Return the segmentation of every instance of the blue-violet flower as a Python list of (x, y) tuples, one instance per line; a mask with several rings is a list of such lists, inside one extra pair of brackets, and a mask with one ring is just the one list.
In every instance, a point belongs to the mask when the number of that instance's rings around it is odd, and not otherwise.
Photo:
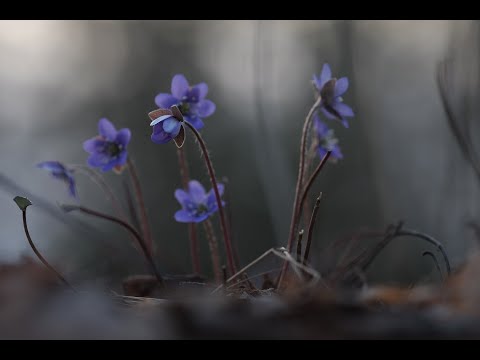
[(77, 198), (76, 186), (74, 177), (73, 170), (66, 167), (61, 162), (55, 161), (45, 161), (35, 165), (39, 168), (45, 169), (50, 172), (53, 177), (62, 181), (67, 184), (69, 193), (73, 198)]

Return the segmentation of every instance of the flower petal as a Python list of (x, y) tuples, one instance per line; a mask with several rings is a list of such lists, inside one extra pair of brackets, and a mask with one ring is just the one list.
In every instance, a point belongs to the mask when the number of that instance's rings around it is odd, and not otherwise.
[(173, 77), (171, 85), (171, 92), (174, 97), (180, 100), (186, 95), (189, 89), (189, 84), (183, 74), (178, 74)]
[(325, 84), (327, 82), (332, 78), (331, 71), (331, 69), (328, 63), (325, 63), (322, 68), (322, 69), (319, 80), (319, 89), (321, 89)]
[(176, 98), (170, 94), (164, 93), (159, 93), (155, 98), (155, 102), (158, 107), (167, 109), (171, 107), (173, 105), (178, 105), (180, 101)]
[(192, 87), (192, 91), (195, 90), (195, 95), (198, 96), (198, 100), (196, 101), (200, 101), (203, 100), (206, 96), (208, 92), (208, 86), (206, 83), (202, 82), (203, 83), (196, 84), (196, 85)]
[(350, 106), (347, 105), (341, 102), (336, 102), (331, 106), (343, 117), (353, 117), (354, 115), (354, 113)]
[(343, 155), (339, 146), (337, 145), (335, 145), (332, 150), (331, 156), (337, 159), (342, 159), (343, 157)]
[(93, 167), (97, 167), (102, 166), (108, 163), (110, 159), (106, 154), (100, 153), (92, 153), (87, 160), (88, 164)]
[(188, 193), (182, 189), (177, 189), (176, 191), (175, 189), (174, 195), (175, 197), (182, 207), (185, 207), (188, 202), (191, 202), (190, 197)]
[(342, 118), (341, 122), (342, 124), (345, 128), (349, 128), (349, 124), (347, 120), (348, 119)]
[(213, 114), (216, 110), (216, 106), (212, 101), (208, 100), (202, 100), (198, 105), (197, 109), (197, 113), (200, 118), (204, 118), (209, 116)]
[[(214, 209), (218, 210), (218, 208), (215, 193), (213, 189), (214, 188), (212, 188), (207, 195), (207, 207), (210, 209)], [(220, 196), (223, 196), (224, 192), (224, 185), (220, 183), (217, 184)], [(222, 203), (223, 207), (225, 204), (225, 203), (223, 200)]]
[(204, 124), (202, 120), (197, 116), (185, 116), (185, 118), (188, 122), (194, 126), (196, 130), (199, 130), (203, 128), (204, 126)]
[(119, 130), (116, 137), (115, 141), (116, 143), (124, 146), (125, 147), (127, 146), (130, 141), (131, 137), (131, 132), (128, 128), (124, 128), (120, 130)]
[(199, 182), (195, 180), (191, 180), (190, 182), (189, 180), (188, 188), (191, 200), (196, 204), (204, 203), (203, 202), (206, 197), (206, 192), (204, 188)]
[(109, 162), (102, 167), (101, 168), (102, 171), (106, 172), (112, 170), (117, 164), (117, 163), (116, 159), (111, 159)]
[(162, 122), (161, 126), (162, 126), (164, 131), (168, 133), (173, 137), (177, 136), (180, 130), (181, 124), (176, 118), (172, 117), (167, 119), (166, 119)]
[(194, 222), (195, 222), (193, 217), (190, 212), (183, 210), (179, 210), (175, 213), (174, 217), (177, 222), (187, 223)]
[(123, 150), (115, 160), (116, 161), (114, 166), (118, 166), (120, 167), (124, 166), (127, 162), (128, 152), (125, 150)]
[(70, 196), (74, 198), (77, 198), (77, 196), (75, 182), (74, 178), (70, 176), (68, 179), (68, 187)]
[(163, 115), (159, 117), (154, 120), (151, 121), (150, 126), (154, 126), (167, 119), (172, 118), (173, 118), (173, 115), (167, 114), (169, 115)]
[(324, 115), (330, 120), (336, 120), (337, 118), (334, 114), (330, 113), (325, 107), (321, 107), (321, 110)]
[(159, 124), (155, 126), (154, 127), (151, 137), (152, 142), (159, 144), (163, 144), (167, 143), (173, 139), (172, 135), (164, 131), (162, 127), (162, 124)]
[(98, 127), (99, 134), (107, 139), (114, 142), (117, 132), (114, 126), (108, 119), (104, 118), (103, 118), (99, 120)]
[(335, 84), (334, 95), (336, 97), (343, 95), (347, 90), (349, 86), (349, 82), (347, 77), (343, 77), (339, 79), (338, 79)]
[(39, 168), (45, 169), (53, 173), (62, 173), (66, 172), (66, 167), (65, 169), (64, 165), (57, 161), (45, 161), (37, 164), (35, 165)]

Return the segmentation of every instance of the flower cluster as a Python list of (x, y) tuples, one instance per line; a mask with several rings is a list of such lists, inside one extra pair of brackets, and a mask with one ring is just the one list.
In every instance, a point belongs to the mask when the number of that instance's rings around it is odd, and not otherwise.
[[(349, 84), (348, 78), (344, 77), (339, 79), (333, 78), (329, 64), (325, 63), (319, 76), (313, 75), (313, 83), (317, 92), (320, 97), (319, 111), (329, 120), (337, 120), (341, 122), (345, 128), (350, 127), (347, 118), (355, 116), (350, 106), (343, 102), (342, 96), (348, 90)], [(327, 124), (321, 120), (320, 115), (317, 111), (314, 118), (314, 124), (318, 143), (317, 152), (321, 158), (330, 150), (332, 158), (336, 160), (343, 158), (338, 142), (333, 130), (329, 128)]]

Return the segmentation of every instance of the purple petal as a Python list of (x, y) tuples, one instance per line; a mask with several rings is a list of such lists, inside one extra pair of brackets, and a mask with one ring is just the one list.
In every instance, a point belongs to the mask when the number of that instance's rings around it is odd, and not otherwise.
[(125, 165), (127, 161), (128, 153), (126, 150), (123, 150), (120, 154), (116, 160), (115, 165), (116, 166), (121, 166)]
[(327, 110), (323, 107), (321, 107), (321, 110), (324, 115), (330, 120), (335, 120), (338, 118), (333, 114), (332, 114)]
[(174, 194), (175, 197), (182, 207), (187, 205), (185, 204), (189, 202), (190, 202), (190, 197), (188, 193), (182, 189), (177, 189)]
[(189, 89), (189, 84), (183, 74), (178, 74), (173, 77), (171, 85), (171, 92), (174, 97), (180, 100), (186, 95)]
[(101, 153), (94, 153), (92, 154), (91, 154), (87, 161), (89, 165), (93, 167), (97, 167), (102, 166), (109, 162), (110, 158), (105, 154)]
[(335, 102), (332, 106), (342, 117), (353, 117), (354, 115), (354, 113), (352, 109), (347, 105), (343, 103), (339, 102)]
[(173, 137), (177, 136), (180, 130), (181, 124), (176, 118), (172, 117), (169, 118), (164, 120), (161, 125), (162, 126), (164, 131), (168, 133)]
[(343, 77), (339, 79), (338, 79), (335, 84), (334, 95), (336, 97), (343, 95), (347, 90), (349, 86), (349, 82), (347, 77)]
[[(207, 204), (208, 208), (217, 208), (217, 205), (215, 193), (213, 189), (214, 188), (212, 188), (207, 195)], [(217, 186), (219, 191), (220, 197), (224, 194), (224, 185), (220, 183), (218, 183)], [(222, 204), (225, 205), (225, 204), (222, 200)]]
[(57, 161), (46, 161), (44, 162), (38, 163), (36, 166), (39, 168), (45, 169), (51, 172), (58, 173), (63, 173), (67, 170), (66, 169), (64, 166), (64, 165)]
[(174, 217), (177, 222), (187, 223), (194, 222), (194, 218), (190, 212), (183, 210), (179, 210), (175, 213)]
[(349, 128), (349, 124), (347, 120), (348, 119), (342, 118), (341, 122), (342, 124), (345, 128)]
[(206, 192), (204, 188), (199, 182), (195, 180), (191, 180), (188, 185), (188, 189), (190, 196), (191, 200), (196, 204), (200, 204), (201, 203), (205, 200), (206, 196)]
[(68, 179), (68, 183), (69, 193), (73, 198), (77, 198), (76, 189), (74, 178), (70, 176)]
[(163, 115), (151, 121), (150, 126), (154, 126), (160, 123), (161, 122), (167, 120), (165, 119), (173, 118), (173, 116), (171, 115)]
[(319, 80), (319, 85), (321, 85), (317, 88), (321, 89), (325, 84), (327, 82), (332, 78), (331, 71), (331, 69), (328, 63), (325, 63), (322, 68), (322, 69)]
[(321, 120), (318, 114), (315, 114), (314, 121), (318, 136), (322, 137), (326, 135), (329, 130), (328, 126)]
[(103, 118), (99, 120), (98, 127), (99, 134), (107, 139), (114, 142), (117, 132), (114, 126), (108, 119), (104, 118)]
[(105, 145), (105, 140), (97, 138), (91, 138), (93, 139), (86, 140), (83, 144), (83, 148), (86, 152), (90, 153), (101, 152)]
[(112, 170), (117, 164), (117, 161), (114, 159), (112, 160), (111, 160), (100, 169), (105, 172)]
[(332, 152), (331, 156), (337, 159), (342, 159), (343, 157), (343, 155), (339, 146), (337, 145), (335, 145), (332, 150)]
[(208, 100), (202, 100), (198, 105), (197, 109), (197, 113), (199, 117), (203, 118), (207, 117), (211, 115), (215, 112), (216, 108), (216, 106), (212, 101)]
[(159, 125), (154, 126), (154, 130), (152, 135), (151, 136), (151, 140), (155, 143), (159, 144), (163, 144), (167, 143), (173, 139), (172, 135), (164, 131), (161, 124), (157, 124)]
[(171, 107), (172, 105), (176, 105), (179, 104), (179, 100), (170, 94), (164, 93), (159, 93), (155, 98), (155, 102), (158, 107), (167, 109)]
[(123, 147), (127, 146), (130, 141), (131, 137), (131, 132), (128, 128), (124, 128), (118, 131), (115, 141), (116, 143), (125, 146)]
[(203, 128), (204, 126), (204, 124), (202, 120), (197, 116), (185, 116), (185, 118), (188, 122), (194, 126), (196, 130), (199, 130)]
[(197, 97), (198, 95), (198, 100), (196, 101), (200, 101), (203, 100), (206, 96), (208, 92), (208, 86), (206, 83), (202, 82), (192, 87), (192, 90), (195, 90), (196, 94)]

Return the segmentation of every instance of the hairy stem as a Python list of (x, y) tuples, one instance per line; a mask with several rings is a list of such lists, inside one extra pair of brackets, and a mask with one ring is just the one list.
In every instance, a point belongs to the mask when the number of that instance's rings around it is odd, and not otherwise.
[(131, 225), (124, 221), (118, 218), (81, 206), (65, 205), (64, 208), (67, 212), (68, 211), (76, 210), (89, 215), (107, 220), (118, 224), (123, 227), (127, 230), (134, 236), (138, 243), (153, 273), (162, 287), (165, 287), (165, 283), (162, 277), (158, 271), (156, 266), (150, 253), (144, 241), (141, 236)]
[(151, 234), (146, 208), (145, 204), (137, 171), (133, 162), (129, 157), (127, 161), (129, 173), (132, 181), (133, 186), (138, 207), (139, 208), (142, 233), (145, 239), (145, 244), (149, 253), (152, 258), (153, 254), (153, 240)]
[[(194, 273), (199, 274), (201, 273), (199, 250), (196, 223), (188, 223), (188, 231), (190, 243), (190, 249), (192, 264), (192, 268)], [(182, 184), (184, 190), (188, 191), (189, 171), (184, 147), (180, 148), (177, 148), (177, 154), (180, 172)]]
[(194, 134), (199, 143), (201, 149), (204, 157), (205, 161), (217, 202), (220, 219), (220, 222), (224, 240), (226, 253), (227, 257), (227, 261), (228, 269), (230, 274), (236, 274), (236, 268), (234, 259), (233, 254), (232, 246), (227, 226), (223, 207), (222, 202), (218, 188), (214, 170), (212, 163), (210, 159), (206, 145), (199, 132), (188, 121), (184, 121), (184, 122)]
[(312, 241), (313, 234), (313, 230), (318, 212), (322, 194), (321, 192), (320, 194), (316, 200), (315, 205), (313, 209), (309, 224), (307, 237), (307, 241), (304, 254), (303, 263), (305, 265), (307, 264), (309, 256), (310, 249)]
[(62, 284), (63, 283), (72, 289), (74, 289), (73, 288), (63, 276), (49, 264), (47, 260), (43, 257), (34, 244), (31, 238), (28, 228), (26, 216), (26, 210), (22, 211), (24, 229), (28, 242), (35, 254), (42, 263), (61, 280)]
[(222, 266), (221, 268), (220, 260), (218, 244), (214, 231), (211, 221), (207, 219), (207, 220), (203, 222), (206, 235), (209, 245), (211, 256), (213, 269), (214, 273), (215, 281), (218, 284), (222, 283), (223, 279)]

